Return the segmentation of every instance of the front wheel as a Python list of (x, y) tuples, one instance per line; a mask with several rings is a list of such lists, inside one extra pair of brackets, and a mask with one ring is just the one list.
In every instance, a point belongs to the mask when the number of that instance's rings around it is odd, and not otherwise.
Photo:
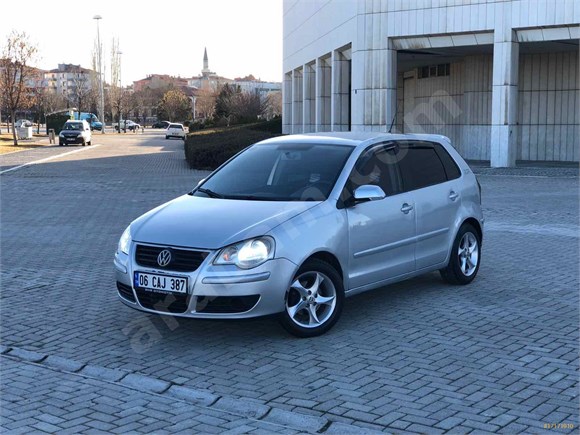
[(475, 277), (479, 269), (481, 258), (481, 239), (476, 229), (471, 224), (464, 224), (460, 229), (454, 241), (448, 266), (440, 271), (441, 276), (449, 283), (463, 285), (470, 283)]
[(304, 338), (317, 336), (325, 333), (332, 328), (340, 316), (344, 302), (344, 289), (342, 279), (337, 271), (329, 264), (320, 260), (313, 259), (306, 262), (298, 271), (285, 295), (285, 309), (280, 315), (280, 321), (283, 327), (290, 333), (298, 337)]

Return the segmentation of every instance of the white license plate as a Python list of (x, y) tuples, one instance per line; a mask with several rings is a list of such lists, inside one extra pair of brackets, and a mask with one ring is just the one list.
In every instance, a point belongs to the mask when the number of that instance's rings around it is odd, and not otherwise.
[(187, 277), (182, 277), (172, 276), (138, 272), (134, 272), (134, 287), (137, 287), (148, 290), (179, 293), (187, 293)]

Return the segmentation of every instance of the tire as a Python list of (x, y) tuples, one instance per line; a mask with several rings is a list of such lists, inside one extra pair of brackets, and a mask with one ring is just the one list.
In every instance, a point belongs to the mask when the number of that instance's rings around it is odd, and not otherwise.
[(169, 136), (165, 136), (165, 139), (168, 140), (169, 138)]
[(286, 292), (284, 299), (284, 310), (279, 316), (280, 323), (290, 334), (302, 338), (307, 338), (322, 335), (332, 328), (340, 316), (344, 303), (344, 289), (342, 279), (334, 267), (323, 261), (312, 258), (302, 265), (293, 279), (291, 286)]
[(83, 138), (81, 145), (82, 143), (83, 148), (86, 144), (86, 143), (84, 139)]
[(59, 146), (64, 146), (64, 143), (61, 141), (59, 141)]
[(451, 252), (449, 263), (446, 268), (440, 270), (441, 277), (449, 283), (455, 285), (465, 285), (470, 283), (477, 276), (481, 261), (481, 239), (477, 230), (470, 224), (463, 224), (460, 228), (454, 241)]
[(88, 141), (87, 144), (88, 145), (90, 146), (92, 144), (91, 141)]

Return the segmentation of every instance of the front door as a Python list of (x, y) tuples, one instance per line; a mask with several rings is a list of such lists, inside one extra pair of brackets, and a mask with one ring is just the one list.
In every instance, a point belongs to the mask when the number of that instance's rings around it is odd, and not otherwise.
[(387, 195), (384, 199), (355, 204), (346, 208), (349, 228), (349, 290), (397, 277), (415, 271), (415, 238), (416, 234), (415, 203), (413, 193), (401, 193), (401, 180), (392, 147), (388, 145), (382, 145), (366, 152), (360, 157), (346, 187), (351, 195), (357, 187), (368, 184), (380, 186)]

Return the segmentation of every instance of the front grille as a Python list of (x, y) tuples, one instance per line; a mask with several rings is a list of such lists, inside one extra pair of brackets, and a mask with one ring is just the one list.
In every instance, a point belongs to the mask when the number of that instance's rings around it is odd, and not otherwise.
[(248, 311), (255, 306), (259, 299), (259, 295), (247, 295), (249, 296), (225, 297), (203, 296), (197, 296), (196, 307), (196, 312), (203, 313), (240, 313)]
[(189, 294), (170, 293), (164, 292), (158, 292), (136, 288), (135, 290), (140, 304), (145, 308), (157, 311), (175, 313), (182, 313), (186, 312), (189, 304), (190, 296)]
[(126, 285), (119, 282), (117, 282), (117, 288), (120, 295), (125, 299), (131, 302), (136, 303), (135, 298), (131, 287)]
[[(136, 252), (136, 262), (141, 266), (159, 269), (183, 272), (193, 272), (199, 267), (208, 254), (207, 252), (199, 251), (160, 247), (141, 245), (137, 245)], [(171, 260), (169, 264), (163, 267), (158, 264), (157, 259), (160, 252), (167, 249), (171, 252)]]

